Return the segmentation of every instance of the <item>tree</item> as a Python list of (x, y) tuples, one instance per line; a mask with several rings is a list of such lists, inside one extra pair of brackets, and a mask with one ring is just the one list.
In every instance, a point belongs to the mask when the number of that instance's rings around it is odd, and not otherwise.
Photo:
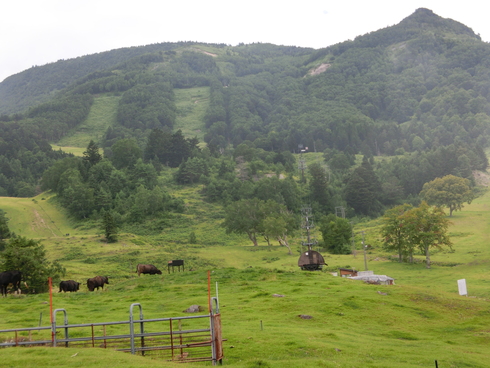
[(334, 254), (349, 254), (351, 250), (349, 245), (352, 234), (352, 230), (351, 225), (348, 220), (334, 215), (335, 214), (330, 214), (320, 219), (320, 231), (322, 234), (323, 241), (327, 249)]
[(421, 197), (429, 204), (439, 206), (444, 206), (449, 208), (450, 214), (451, 218), (453, 211), (462, 210), (464, 201), (470, 204), (474, 197), (473, 193), (470, 187), (469, 180), (464, 178), (459, 177), (452, 175), (447, 175), (441, 178), (437, 178), (430, 182), (424, 184), (422, 191), (420, 193)]
[(87, 162), (88, 162), (90, 167), (93, 166), (102, 160), (102, 156), (99, 152), (99, 148), (97, 144), (92, 140), (91, 140), (87, 146), (87, 150), (83, 152), (83, 159)]
[(257, 237), (261, 232), (261, 227), (264, 216), (264, 202), (254, 198), (255, 199), (241, 200), (234, 202), (225, 209), (225, 219), (222, 225), (226, 230), (226, 233), (247, 234), (254, 246), (258, 246)]
[(145, 161), (155, 160), (166, 164), (167, 160), (165, 156), (170, 149), (171, 145), (171, 133), (160, 129), (153, 129), (149, 134), (147, 139), (147, 143), (144, 152), (144, 157)]
[(277, 203), (269, 199), (265, 204), (266, 214), (261, 226), (262, 233), (270, 245), (269, 241), (270, 237), (276, 239), (280, 245), (285, 246), (288, 250), (288, 255), (293, 255), (288, 240), (288, 236), (292, 236), (299, 226), (299, 222), (292, 212), (287, 210), (286, 206)]
[(405, 254), (409, 253), (411, 259), (412, 252), (407, 241), (408, 239), (405, 233), (406, 228), (403, 220), (402, 215), (412, 208), (412, 206), (408, 204), (403, 204), (386, 211), (382, 219), (381, 235), (384, 239), (385, 249), (390, 250), (394, 250), (398, 252), (399, 262), (401, 263)]
[(133, 186), (136, 188), (140, 185), (142, 185), (146, 188), (150, 189), (154, 187), (157, 183), (158, 174), (155, 168), (152, 164), (148, 163), (144, 163), (140, 157), (133, 165), (130, 170), (130, 175)]
[(350, 169), (349, 168), (353, 165), (348, 155), (343, 152), (341, 152), (334, 154), (328, 161), (329, 167), (333, 170), (340, 170), (338, 171)]
[(193, 158), (189, 158), (181, 163), (178, 169), (174, 175), (175, 180), (180, 184), (188, 184), (197, 183), (203, 177), (207, 176), (209, 171), (207, 162), (204, 158), (194, 157)]
[(112, 161), (114, 166), (118, 169), (126, 168), (134, 166), (138, 160), (138, 159), (142, 158), (142, 152), (135, 139), (121, 139), (116, 142), (111, 148), (112, 152)]
[(113, 216), (110, 211), (106, 211), (103, 217), (103, 226), (105, 234), (106, 241), (109, 243), (113, 243), (117, 241), (117, 227)]
[(383, 224), (381, 230), (381, 234), (384, 239), (387, 250), (398, 250), (400, 263), (406, 255), (412, 261), (413, 252), (418, 248), (426, 258), (426, 267), (430, 269), (430, 249), (434, 247), (440, 248), (445, 245), (451, 248), (452, 245), (447, 234), (449, 222), (445, 214), (440, 207), (431, 207), (424, 200), (419, 207), (413, 208), (407, 204), (398, 206), (386, 212), (382, 220)]
[(23, 280), (29, 285), (29, 291), (35, 293), (46, 292), (48, 289), (48, 277), (51, 277), (55, 282), (59, 281), (60, 277), (65, 275), (65, 268), (56, 261), (51, 262), (47, 259), (45, 250), (43, 245), (38, 241), (21, 237), (13, 236), (7, 243), (4, 251), (0, 253), (0, 258), (2, 265), (2, 269), (7, 270), (18, 270), (22, 272)]
[(318, 163), (314, 163), (309, 166), (309, 172), (311, 176), (309, 184), (312, 200), (319, 204), (321, 213), (325, 213), (332, 209), (332, 205), (328, 191), (328, 179), (327, 174), (324, 168)]
[(4, 211), (0, 209), (0, 251), (4, 250), (5, 244), (5, 240), (11, 237), (11, 233), (8, 224), (9, 219), (5, 216), (5, 212)]
[(420, 206), (407, 211), (400, 216), (405, 225), (405, 233), (409, 243), (417, 245), (426, 258), (426, 268), (431, 268), (430, 255), (430, 249), (434, 247), (439, 248), (443, 246), (447, 246), (451, 249), (452, 245), (447, 233), (449, 222), (443, 210), (439, 207), (431, 207), (424, 200)]
[(41, 183), (41, 190), (47, 190), (58, 191), (58, 185), (62, 174), (69, 169), (77, 169), (79, 165), (80, 161), (80, 157), (68, 157), (57, 161), (43, 173)]
[(67, 169), (60, 177), (58, 185), (58, 195), (60, 198), (62, 204), (69, 210), (70, 214), (80, 219), (88, 217), (96, 207), (95, 208), (94, 189), (89, 187), (86, 183), (83, 182), (79, 171), (75, 169)]
[(369, 216), (377, 216), (380, 212), (382, 207), (379, 201), (382, 189), (379, 180), (374, 172), (373, 168), (364, 155), (363, 163), (353, 171), (347, 181), (345, 191), (345, 197), (348, 205), (354, 209), (356, 213), (358, 213)]

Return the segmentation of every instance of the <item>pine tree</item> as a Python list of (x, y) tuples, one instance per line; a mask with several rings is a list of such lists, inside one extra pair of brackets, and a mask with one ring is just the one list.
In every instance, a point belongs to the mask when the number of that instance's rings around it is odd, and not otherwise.
[(104, 215), (103, 219), (103, 223), (105, 234), (106, 242), (111, 243), (117, 242), (117, 228), (113, 215), (108, 210)]
[(382, 208), (382, 206), (379, 200), (382, 192), (381, 185), (368, 160), (364, 157), (363, 163), (353, 171), (347, 182), (345, 192), (345, 197), (348, 205), (354, 209), (356, 213), (358, 213), (369, 216), (375, 216), (379, 214)]
[(83, 152), (83, 159), (87, 162), (88, 162), (90, 166), (93, 166), (102, 160), (102, 156), (99, 152), (99, 148), (97, 144), (92, 140), (89, 143), (85, 152)]

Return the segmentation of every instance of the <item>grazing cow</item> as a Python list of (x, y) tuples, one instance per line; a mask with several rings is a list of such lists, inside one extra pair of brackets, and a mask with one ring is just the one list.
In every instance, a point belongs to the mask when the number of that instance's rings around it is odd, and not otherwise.
[(149, 264), (139, 264), (138, 263), (136, 273), (137, 271), (139, 277), (141, 273), (146, 274), (151, 274), (149, 275), (158, 274), (162, 274), (162, 273), (156, 266)]
[(69, 280), (65, 281), (61, 281), (59, 287), (59, 292), (75, 292), (79, 290), (80, 283), (73, 280)]
[(96, 289), (98, 290), (99, 287), (104, 287), (104, 284), (109, 284), (108, 277), (106, 276), (95, 276), (97, 277), (89, 278), (87, 281), (87, 286), (89, 291), (93, 291)]
[(7, 288), (9, 284), (13, 284), (13, 290), (16, 291), (20, 289), (20, 284), (22, 276), (21, 272), (17, 270), (14, 270), (10, 271), (0, 272), (0, 289), (2, 297), (7, 295)]

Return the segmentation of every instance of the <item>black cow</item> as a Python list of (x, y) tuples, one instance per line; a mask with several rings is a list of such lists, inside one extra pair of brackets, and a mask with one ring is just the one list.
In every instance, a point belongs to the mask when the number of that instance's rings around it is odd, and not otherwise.
[(65, 281), (61, 281), (59, 287), (59, 292), (75, 292), (79, 290), (80, 283), (73, 280), (69, 280)]
[(21, 272), (17, 270), (14, 270), (10, 271), (0, 272), (0, 289), (2, 297), (7, 295), (7, 288), (9, 284), (13, 284), (13, 290), (17, 291), (18, 290), (20, 289), (20, 284), (22, 276)]
[(138, 263), (136, 273), (137, 271), (139, 277), (141, 273), (146, 274), (154, 275), (155, 274), (162, 274), (162, 273), (156, 266), (149, 264), (139, 264)]
[(93, 291), (96, 289), (98, 290), (99, 287), (104, 287), (104, 284), (109, 284), (108, 277), (106, 276), (95, 276), (97, 277), (89, 278), (87, 281), (87, 286), (89, 291)]

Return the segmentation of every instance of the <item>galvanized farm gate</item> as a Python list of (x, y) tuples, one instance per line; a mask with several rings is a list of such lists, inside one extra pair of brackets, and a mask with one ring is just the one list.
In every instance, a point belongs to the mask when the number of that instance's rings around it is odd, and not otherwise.
[[(93, 347), (110, 348), (135, 354), (158, 356), (164, 359), (183, 362), (202, 361), (212, 361), (213, 365), (221, 363), (223, 356), (221, 325), (221, 317), (217, 298), (212, 298), (212, 304), (209, 314), (193, 316), (149, 319), (144, 319), (141, 303), (132, 303), (129, 312), (129, 321), (123, 321), (83, 324), (68, 324), (68, 315), (65, 309), (57, 309), (53, 311), (53, 321), (51, 327), (40, 327), (0, 330), (0, 347), (40, 346), (67, 347)], [(60, 325), (56, 319), (59, 313), (63, 313), (63, 321)], [(135, 308), (139, 309), (139, 315), (134, 313)], [(123, 331), (129, 329), (129, 334)]]

